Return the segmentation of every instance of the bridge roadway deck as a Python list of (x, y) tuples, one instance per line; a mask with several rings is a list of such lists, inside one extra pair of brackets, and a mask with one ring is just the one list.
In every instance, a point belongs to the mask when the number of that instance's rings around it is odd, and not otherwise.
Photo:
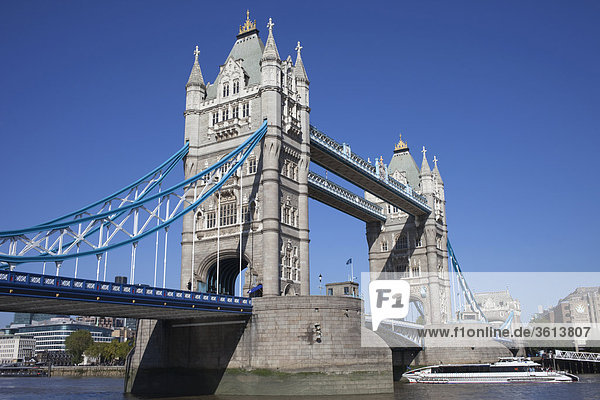
[(251, 299), (238, 297), (140, 286), (34, 274), (2, 271), (0, 275), (0, 311), (15, 312), (28, 312), (69, 315), (128, 317), (128, 318), (169, 320), (196, 319), (219, 316), (251, 315), (252, 311)]
[(315, 128), (311, 126), (311, 139), (310, 143), (311, 161), (336, 174), (368, 192), (412, 215), (418, 216), (431, 214), (431, 209), (425, 199), (411, 188), (388, 177), (388, 181), (378, 177), (373, 166), (350, 151), (348, 147), (339, 144)]

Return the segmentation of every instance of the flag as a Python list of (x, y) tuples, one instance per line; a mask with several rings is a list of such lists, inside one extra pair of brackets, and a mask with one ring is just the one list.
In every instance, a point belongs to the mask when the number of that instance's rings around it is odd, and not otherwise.
[(347, 260), (346, 265), (348, 265), (352, 263), (352, 258), (351, 258)]

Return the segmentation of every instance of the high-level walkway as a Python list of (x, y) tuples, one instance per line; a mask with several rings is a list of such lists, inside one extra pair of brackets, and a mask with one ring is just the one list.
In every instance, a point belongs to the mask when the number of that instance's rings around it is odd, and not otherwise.
[(311, 161), (324, 168), (336, 174), (368, 192), (411, 215), (419, 216), (430, 214), (432, 210), (429, 206), (425, 197), (415, 191), (409, 186), (403, 184), (381, 172), (378, 168), (351, 151), (350, 146), (338, 143), (313, 126), (310, 127), (310, 141)]
[(381, 207), (363, 198), (311, 171), (308, 172), (308, 193), (311, 198), (337, 209), (340, 211), (355, 217), (363, 221), (368, 222), (378, 221), (385, 222), (386, 216)]

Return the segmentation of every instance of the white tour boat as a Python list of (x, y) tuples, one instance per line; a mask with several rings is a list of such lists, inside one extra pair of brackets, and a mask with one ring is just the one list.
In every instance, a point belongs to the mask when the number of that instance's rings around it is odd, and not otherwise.
[(565, 372), (541, 369), (541, 365), (528, 358), (520, 357), (504, 357), (495, 363), (481, 364), (454, 364), (430, 366), (416, 369), (404, 373), (403, 377), (414, 383), (429, 383), (433, 384), (454, 383), (507, 383), (530, 382), (574, 382), (579, 380), (578, 376)]

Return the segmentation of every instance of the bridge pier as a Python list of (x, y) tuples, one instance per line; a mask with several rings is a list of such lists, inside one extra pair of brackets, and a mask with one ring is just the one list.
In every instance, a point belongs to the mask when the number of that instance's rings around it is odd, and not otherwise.
[(253, 298), (253, 315), (246, 321), (243, 316), (219, 315), (206, 319), (166, 321), (140, 320), (135, 349), (128, 361), (126, 383), (126, 391), (135, 394), (169, 396), (216, 394), (257, 395), (309, 395), (393, 393), (392, 356), (390, 348), (373, 348), (361, 347), (361, 334), (369, 334), (369, 330), (361, 332), (362, 300), (353, 298), (317, 296)]

